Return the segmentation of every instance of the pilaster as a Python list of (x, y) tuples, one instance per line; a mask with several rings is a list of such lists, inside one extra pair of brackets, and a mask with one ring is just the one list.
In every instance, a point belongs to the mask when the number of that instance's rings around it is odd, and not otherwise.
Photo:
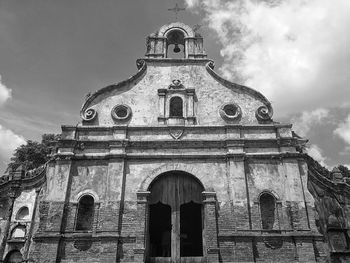
[(203, 197), (204, 211), (204, 247), (206, 250), (208, 262), (214, 263), (219, 262), (219, 258), (220, 252), (218, 240), (218, 232), (217, 205), (216, 192), (207, 192), (202, 192)]
[(146, 237), (147, 228), (148, 216), (148, 198), (151, 192), (147, 191), (138, 191), (137, 194), (137, 227), (135, 232), (136, 236), (136, 244), (134, 250), (134, 258), (135, 262), (145, 262), (146, 256), (147, 258), (146, 251), (147, 242)]

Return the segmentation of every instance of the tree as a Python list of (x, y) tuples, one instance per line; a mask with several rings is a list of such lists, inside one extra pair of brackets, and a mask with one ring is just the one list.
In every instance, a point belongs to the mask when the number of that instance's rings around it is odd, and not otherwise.
[(59, 135), (51, 134), (43, 134), (41, 143), (32, 140), (28, 140), (27, 143), (20, 146), (15, 150), (11, 159), (11, 163), (8, 166), (9, 169), (15, 169), (21, 165), (26, 170), (30, 170), (38, 167), (46, 163), (49, 159), (51, 153), (55, 151), (56, 144), (60, 137)]
[(337, 169), (338, 168), (340, 170), (341, 174), (345, 177), (350, 177), (350, 171), (346, 166), (342, 165), (338, 165)]

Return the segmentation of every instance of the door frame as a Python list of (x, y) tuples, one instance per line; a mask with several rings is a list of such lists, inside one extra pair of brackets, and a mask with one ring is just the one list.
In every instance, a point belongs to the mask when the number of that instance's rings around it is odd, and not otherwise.
[(205, 209), (205, 205), (204, 201), (206, 196), (204, 193), (207, 193), (203, 185), (198, 178), (191, 174), (186, 172), (180, 171), (170, 171), (161, 174), (154, 179), (148, 188), (150, 195), (152, 194), (152, 186), (155, 181), (161, 178), (162, 175), (169, 175), (173, 173), (175, 177), (179, 173), (184, 175), (189, 176), (201, 186), (203, 191), (201, 193), (202, 198), (201, 207), (201, 213), (202, 235), (202, 256), (196, 257), (181, 257), (180, 252), (180, 216), (180, 211), (179, 192), (176, 192), (175, 197), (175, 202), (177, 206), (174, 212), (171, 205), (171, 222), (172, 226), (171, 231), (171, 257), (151, 257), (150, 252), (150, 228), (149, 230), (150, 222), (150, 208), (151, 203), (147, 202), (147, 217), (146, 215), (147, 222), (145, 222), (146, 230), (146, 257), (146, 262), (168, 262), (175, 263), (186, 262), (191, 259), (196, 261), (192, 262), (206, 262), (207, 255), (206, 242), (206, 230)]

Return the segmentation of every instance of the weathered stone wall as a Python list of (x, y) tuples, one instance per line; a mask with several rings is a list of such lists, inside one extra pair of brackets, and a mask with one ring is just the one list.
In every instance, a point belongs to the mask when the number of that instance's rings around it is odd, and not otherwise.
[[(66, 226), (65, 230), (67, 238), (62, 247), (62, 262), (112, 262), (118, 254), (121, 262), (133, 262), (138, 228), (145, 218), (140, 216), (137, 203), (137, 192), (148, 190), (149, 183), (166, 171), (178, 170), (187, 172), (197, 177), (208, 191), (216, 192), (217, 204), (207, 208), (208, 224), (214, 227), (217, 223), (218, 229), (207, 227), (208, 235), (217, 236), (219, 252), (222, 262), (283, 262), (292, 262), (296, 260), (300, 262), (316, 262), (315, 239), (308, 233), (317, 231), (310, 224), (306, 209), (298, 160), (290, 159), (275, 160), (247, 159), (230, 160), (220, 159), (179, 159), (127, 160), (116, 158), (111, 160), (74, 161), (70, 166), (71, 182), (68, 188), (69, 200), (66, 217)], [(96, 199), (95, 221), (91, 234), (79, 234), (75, 229), (77, 202), (81, 194), (92, 194)], [(52, 195), (47, 193), (40, 202), (40, 233), (45, 236), (45, 232), (60, 232), (60, 219), (57, 215), (63, 208), (63, 202), (43, 201), (48, 197), (52, 198)], [(277, 197), (275, 232), (261, 232), (261, 218), (258, 201), (258, 195), (265, 191), (269, 191)], [(45, 251), (52, 253), (53, 247), (58, 246), (58, 242), (45, 240), (39, 242), (33, 253), (33, 257)], [(215, 253), (206, 256), (216, 258)], [(89, 246), (87, 250), (82, 249), (83, 245)], [(303, 234), (298, 236), (295, 231)]]

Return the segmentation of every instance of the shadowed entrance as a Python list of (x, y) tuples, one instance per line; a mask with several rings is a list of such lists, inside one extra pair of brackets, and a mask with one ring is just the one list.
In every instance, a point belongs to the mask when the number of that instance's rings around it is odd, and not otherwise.
[(203, 240), (202, 236), (203, 228), (202, 203), (202, 193), (205, 189), (200, 182), (193, 176), (187, 173), (175, 171), (165, 173), (159, 176), (151, 185), (149, 189), (151, 193), (149, 200), (149, 254), (150, 262), (202, 262), (203, 256)]

